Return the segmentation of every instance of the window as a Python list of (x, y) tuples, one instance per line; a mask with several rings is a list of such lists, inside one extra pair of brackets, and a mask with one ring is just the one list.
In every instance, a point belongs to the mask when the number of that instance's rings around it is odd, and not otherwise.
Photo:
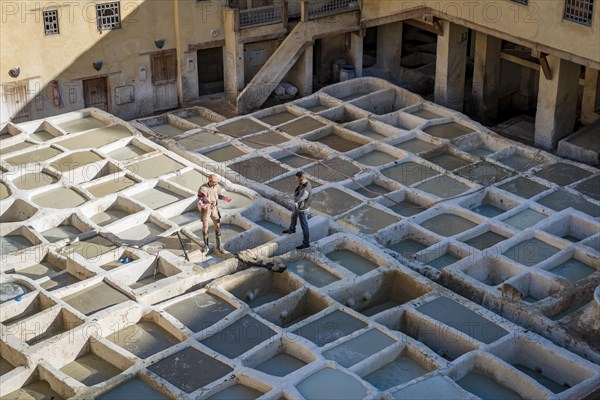
[(592, 23), (593, 5), (594, 0), (565, 0), (565, 4), (564, 19), (570, 21), (584, 25), (591, 26)]
[(97, 26), (99, 31), (117, 29), (121, 27), (120, 22), (120, 2), (112, 2), (110, 3), (104, 3), (96, 5), (96, 10)]
[(58, 21), (58, 10), (50, 10), (48, 11), (44, 11), (43, 14), (44, 27), (45, 35), (52, 35), (59, 34)]

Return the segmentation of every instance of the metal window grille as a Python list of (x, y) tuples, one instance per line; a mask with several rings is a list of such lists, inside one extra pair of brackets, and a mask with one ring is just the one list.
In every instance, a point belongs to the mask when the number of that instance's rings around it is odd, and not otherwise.
[(584, 25), (591, 26), (592, 22), (593, 8), (593, 4), (594, 0), (565, 0), (565, 4), (564, 19), (570, 21)]
[(108, 30), (117, 29), (121, 27), (120, 13), (120, 2), (112, 2), (110, 3), (104, 3), (96, 5), (96, 13), (98, 30)]
[(513, 2), (527, 6), (529, 0), (510, 0)]
[(44, 30), (46, 35), (50, 35), (59, 34), (58, 19), (58, 10), (50, 10), (48, 11), (44, 11), (43, 14), (44, 26)]

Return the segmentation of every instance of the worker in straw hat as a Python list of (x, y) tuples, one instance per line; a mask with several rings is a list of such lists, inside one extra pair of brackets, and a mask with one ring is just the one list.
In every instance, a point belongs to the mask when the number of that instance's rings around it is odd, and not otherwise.
[(207, 250), (209, 245), (208, 232), (208, 220), (211, 218), (215, 228), (216, 244), (216, 248), (222, 252), (221, 241), (220, 221), (221, 217), (219, 209), (219, 200), (231, 202), (232, 198), (222, 195), (223, 190), (219, 183), (219, 175), (211, 174), (205, 184), (201, 185), (198, 191), (198, 205), (201, 216), (203, 239)]

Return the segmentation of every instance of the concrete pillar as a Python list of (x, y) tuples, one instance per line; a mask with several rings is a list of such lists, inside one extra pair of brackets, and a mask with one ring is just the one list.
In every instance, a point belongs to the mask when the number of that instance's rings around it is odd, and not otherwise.
[(378, 68), (392, 72), (399, 72), (401, 68), (403, 29), (403, 22), (397, 22), (394, 23), (377, 26), (377, 43), (376, 64)]
[(307, 47), (296, 63), (292, 68), (285, 79), (289, 81), (298, 87), (300, 96), (306, 96), (312, 94), (313, 86), (313, 45)]
[(301, 3), (301, 22), (308, 22), (309, 20), (309, 2), (306, 0), (302, 0)]
[(224, 74), (224, 88), (227, 101), (235, 104), (239, 93), (243, 90), (245, 84), (244, 79), (244, 45), (240, 41), (239, 18), (239, 9), (224, 9), (224, 23), (225, 45), (223, 54)]
[(600, 119), (600, 114), (596, 113), (596, 105), (600, 103), (600, 86), (599, 71), (586, 66), (585, 78), (583, 92), (583, 96), (581, 108), (581, 122), (584, 124), (590, 124)]
[(289, 17), (289, 5), (287, 0), (282, 0), (281, 3), (281, 9), (282, 25), (282, 29), (286, 30), (288, 29)]
[(184, 104), (183, 87), (183, 80), (182, 59), (183, 53), (181, 50), (181, 39), (179, 17), (180, 6), (179, 5), (179, 0), (175, 0), (173, 3), (173, 8), (175, 37), (176, 59), (176, 71), (178, 71), (176, 77), (177, 96), (178, 102), (178, 106), (180, 107)]
[(347, 52), (347, 58), (350, 64), (354, 66), (355, 70), (356, 77), (362, 77), (363, 67), (363, 38), (362, 31), (359, 31), (350, 33), (350, 47)]
[(547, 79), (542, 72), (540, 75), (534, 141), (536, 146), (549, 150), (556, 148), (558, 141), (572, 133), (576, 117), (580, 69), (579, 65), (552, 55), (548, 55), (547, 59), (552, 75), (552, 80)]
[(480, 32), (476, 32), (475, 44), (474, 65), (473, 85), (472, 90), (475, 109), (475, 113), (480, 120), (485, 125), (491, 125), (495, 123), (498, 115), (498, 98), (499, 94), (501, 39)]
[(434, 94), (435, 102), (439, 104), (458, 111), (463, 111), (465, 75), (467, 57), (468, 29), (453, 23), (446, 21), (440, 21), (442, 27), (443, 35), (438, 37), (437, 41), (436, 72)]

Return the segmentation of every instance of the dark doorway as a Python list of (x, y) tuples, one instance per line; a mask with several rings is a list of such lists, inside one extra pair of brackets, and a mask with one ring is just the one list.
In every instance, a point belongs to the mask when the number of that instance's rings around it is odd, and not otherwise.
[(225, 92), (224, 91), (223, 53), (222, 47), (216, 47), (197, 51), (198, 65), (199, 96)]
[(83, 80), (84, 102), (85, 107), (94, 107), (108, 112), (108, 92), (107, 77), (98, 77), (100, 78), (95, 78)]
[(367, 68), (371, 67), (375, 65), (377, 61), (377, 46), (378, 42), (377, 31), (377, 27), (371, 27), (366, 30), (365, 38), (364, 36), (363, 41), (363, 68)]
[(313, 47), (313, 90), (318, 90), (323, 86), (322, 81), (322, 73), (321, 69), (322, 61), (322, 39), (315, 39)]

